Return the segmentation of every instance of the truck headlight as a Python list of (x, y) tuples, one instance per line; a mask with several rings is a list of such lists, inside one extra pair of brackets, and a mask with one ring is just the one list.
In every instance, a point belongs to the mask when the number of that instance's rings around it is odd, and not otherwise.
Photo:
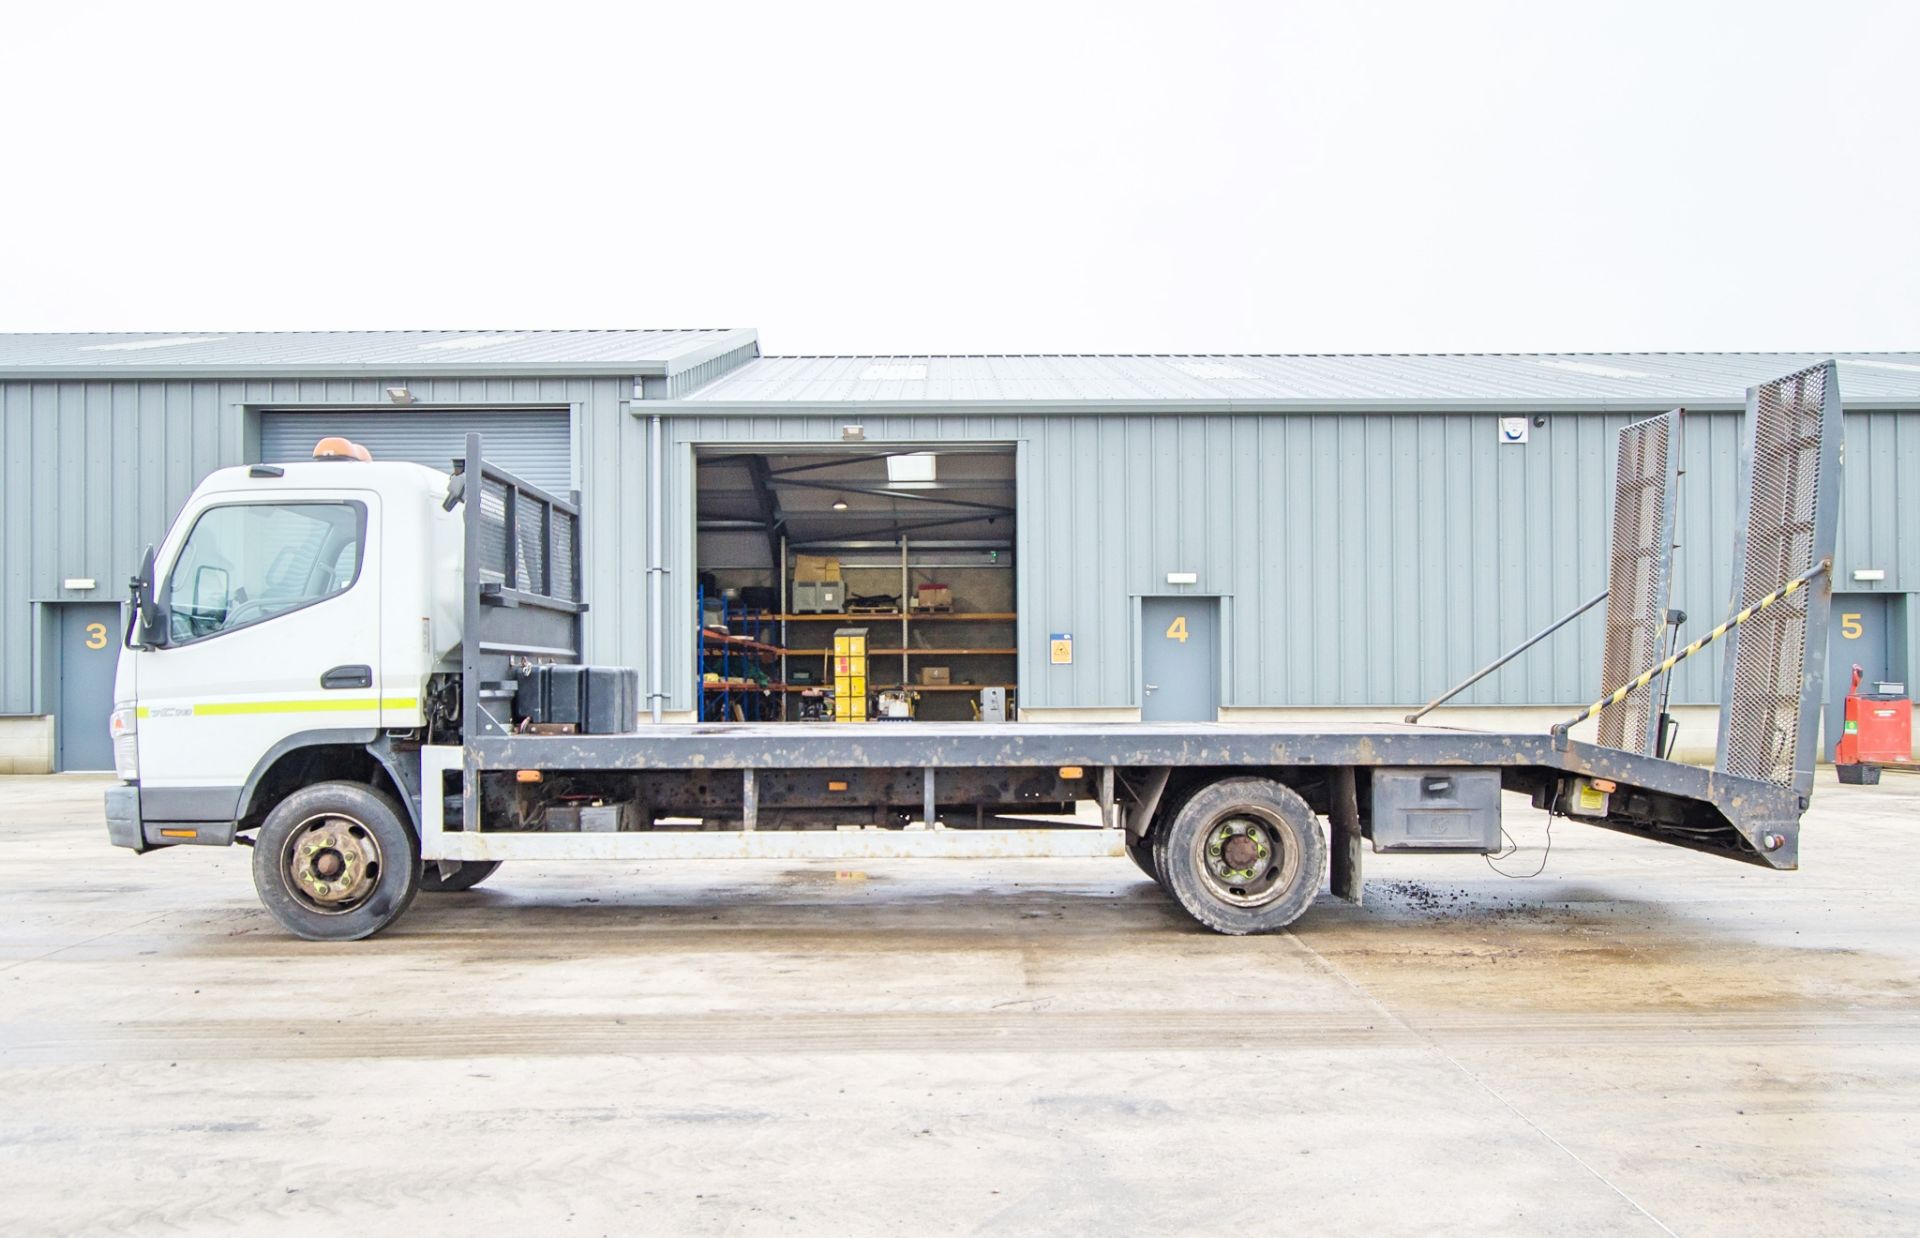
[(136, 727), (137, 709), (131, 705), (115, 707), (110, 716), (110, 732), (112, 739), (115, 769), (122, 781), (137, 782), (139, 775), (137, 735)]

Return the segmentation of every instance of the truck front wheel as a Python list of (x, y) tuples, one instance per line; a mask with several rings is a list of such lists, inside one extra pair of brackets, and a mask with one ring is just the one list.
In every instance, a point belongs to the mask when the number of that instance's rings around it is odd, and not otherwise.
[(1313, 811), (1297, 793), (1275, 781), (1251, 777), (1226, 779), (1198, 789), (1165, 827), (1155, 857), (1161, 882), (1180, 905), (1201, 924), (1223, 934), (1242, 935), (1276, 931), (1295, 921), (1313, 903), (1326, 863), (1326, 843)]
[(261, 901), (282, 926), (300, 938), (317, 941), (356, 941), (378, 933), (407, 909), (420, 888), (422, 868), (417, 838), (392, 799), (365, 784), (329, 781), (307, 787), (287, 797), (267, 815), (253, 848), (253, 876)]

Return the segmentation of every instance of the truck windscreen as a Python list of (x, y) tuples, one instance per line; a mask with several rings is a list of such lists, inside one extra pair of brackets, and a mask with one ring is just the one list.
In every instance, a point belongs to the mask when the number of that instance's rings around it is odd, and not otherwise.
[(211, 507), (198, 517), (171, 571), (165, 593), (169, 615), (171, 644), (195, 641), (258, 623), (345, 592), (357, 579), (365, 524), (365, 505), (349, 502), (301, 502), (297, 503), (240, 503)]

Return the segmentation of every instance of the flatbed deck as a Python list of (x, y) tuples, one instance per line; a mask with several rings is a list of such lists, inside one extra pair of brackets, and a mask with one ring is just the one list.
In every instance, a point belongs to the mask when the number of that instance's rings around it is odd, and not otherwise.
[(1805, 803), (1794, 789), (1574, 740), (1558, 747), (1550, 735), (1399, 723), (1301, 721), (1230, 723), (934, 723), (912, 722), (651, 725), (618, 735), (499, 735), (470, 737), (463, 749), (447, 748), (436, 764), (477, 774), (505, 770), (643, 772), (667, 771), (894, 770), (1016, 769), (1079, 766), (1091, 770), (1345, 768), (1363, 777), (1379, 768), (1480, 767), (1501, 769), (1507, 790), (1528, 791), (1544, 780), (1567, 774), (1609, 780), (1622, 787), (1711, 807), (1729, 827), (1715, 838), (1697, 829), (1642, 828), (1620, 821), (1591, 822), (1782, 869), (1797, 866), (1798, 821)]

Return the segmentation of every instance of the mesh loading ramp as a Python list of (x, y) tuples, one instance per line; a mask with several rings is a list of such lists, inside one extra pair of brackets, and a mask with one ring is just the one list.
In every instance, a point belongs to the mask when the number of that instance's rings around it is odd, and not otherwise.
[[(1618, 436), (1609, 556), (1609, 571), (1602, 670), (1603, 695), (1611, 693), (1660, 658), (1672, 572), (1682, 412), (1678, 409), (1623, 427)], [(1659, 728), (1658, 682), (1600, 710), (1596, 740), (1604, 746), (1646, 754), (1656, 754)]]
[(1761, 603), (1788, 582), (1826, 563), (1830, 569), (1807, 588), (1765, 607), (1729, 633), (1724, 665), (1717, 771), (1810, 794), (1826, 674), (1826, 649), (1844, 431), (1836, 365), (1830, 360), (1750, 389), (1744, 423), (1731, 609), (1737, 613)]

